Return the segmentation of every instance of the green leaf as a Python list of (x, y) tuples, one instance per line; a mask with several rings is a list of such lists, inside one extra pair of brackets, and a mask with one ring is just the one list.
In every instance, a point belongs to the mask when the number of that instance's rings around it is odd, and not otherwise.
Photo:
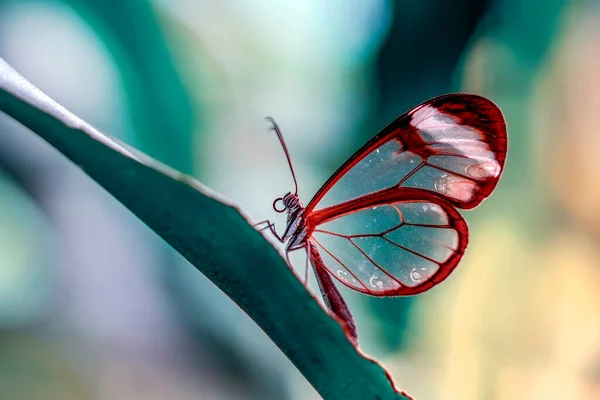
[(238, 209), (217, 196), (192, 178), (163, 165), (100, 132), (55, 102), (26, 80), (0, 58), (0, 109), (30, 129), (69, 158), (181, 254), (224, 292), (256, 322), (325, 399), (355, 400), (378, 399), (406, 399), (406, 395), (396, 392), (385, 370), (377, 363), (363, 356), (346, 337), (341, 326), (326, 313), (287, 266), (278, 252), (251, 226)]

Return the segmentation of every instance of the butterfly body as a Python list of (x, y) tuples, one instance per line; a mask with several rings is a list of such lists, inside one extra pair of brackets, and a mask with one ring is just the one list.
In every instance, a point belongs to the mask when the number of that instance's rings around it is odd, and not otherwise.
[[(468, 241), (468, 226), (458, 209), (471, 210), (489, 196), (497, 184), (504, 166), (507, 148), (506, 124), (499, 108), (489, 100), (477, 95), (458, 93), (433, 98), (414, 108), (391, 123), (369, 141), (342, 165), (304, 207), (298, 198), (298, 188), (288, 152), (277, 125), (271, 120), (286, 154), (296, 185), (296, 191), (276, 200), (273, 205), (276, 212), (287, 212), (287, 224), (283, 235), (279, 236), (273, 224), (269, 222), (267, 226), (282, 243), (286, 243), (286, 257), (290, 251), (305, 249), (316, 276), (327, 307), (342, 323), (351, 338), (357, 340), (355, 324), (345, 302), (336, 287), (332, 278), (353, 290), (375, 296), (401, 296), (421, 293), (443, 281), (454, 269), (464, 254)], [(276, 207), (280, 200), (284, 207)]]
[(286, 213), (287, 211), (287, 219), (286, 228), (281, 238), (282, 242), (286, 243), (286, 252), (297, 250), (306, 247), (307, 232), (306, 229), (306, 221), (304, 215), (305, 208), (300, 201), (298, 195), (290, 193), (288, 193), (281, 199)]

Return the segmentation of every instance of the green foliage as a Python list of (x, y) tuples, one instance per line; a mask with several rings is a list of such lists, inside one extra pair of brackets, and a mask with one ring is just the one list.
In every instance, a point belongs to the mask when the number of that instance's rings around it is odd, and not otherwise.
[(250, 225), (237, 208), (218, 199), (198, 182), (153, 160), (141, 153), (117, 142), (86, 123), (41, 92), (0, 59), (0, 109), (33, 131), (75, 163), (188, 260), (224, 292), (256, 322), (325, 399), (339, 399), (350, 400), (406, 398), (394, 390), (383, 368), (375, 362), (362, 356), (346, 338), (340, 325), (329, 317), (290, 270), (276, 250)]

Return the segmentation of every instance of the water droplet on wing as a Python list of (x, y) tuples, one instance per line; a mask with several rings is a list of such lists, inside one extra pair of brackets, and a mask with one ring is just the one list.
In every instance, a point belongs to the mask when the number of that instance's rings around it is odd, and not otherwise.
[(410, 273), (410, 277), (413, 282), (418, 283), (422, 282), (427, 276), (427, 272), (425, 268), (421, 268), (419, 269), (413, 268)]
[(472, 181), (466, 178), (454, 175), (442, 175), (434, 184), (435, 189), (441, 193), (458, 200), (467, 201), (472, 197), (477, 185)]
[(500, 173), (500, 165), (494, 160), (488, 160), (482, 162), (478, 164), (473, 164), (466, 166), (465, 171), (468, 175), (474, 178), (479, 179), (484, 179), (493, 178), (497, 177)]

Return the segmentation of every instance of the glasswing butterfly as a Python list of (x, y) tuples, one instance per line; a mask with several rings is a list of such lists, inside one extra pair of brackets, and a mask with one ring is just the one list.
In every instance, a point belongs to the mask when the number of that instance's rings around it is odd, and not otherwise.
[(374, 296), (401, 296), (418, 294), (442, 282), (454, 269), (464, 254), (468, 241), (468, 225), (457, 209), (473, 209), (489, 196), (496, 186), (504, 166), (507, 149), (507, 130), (501, 110), (490, 100), (474, 94), (456, 93), (437, 97), (424, 102), (393, 121), (348, 159), (328, 180), (305, 207), (299, 200), (298, 186), (288, 151), (279, 128), (273, 119), (269, 118), (284, 150), (295, 184), (295, 191), (275, 200), (273, 206), (276, 212), (287, 212), (287, 226), (281, 235), (269, 220), (260, 223), (285, 245), (286, 257), (289, 264), (289, 252), (305, 249), (327, 307), (341, 322), (350, 338), (357, 343), (356, 326), (348, 307), (335, 285), (332, 276), (351, 289)]

